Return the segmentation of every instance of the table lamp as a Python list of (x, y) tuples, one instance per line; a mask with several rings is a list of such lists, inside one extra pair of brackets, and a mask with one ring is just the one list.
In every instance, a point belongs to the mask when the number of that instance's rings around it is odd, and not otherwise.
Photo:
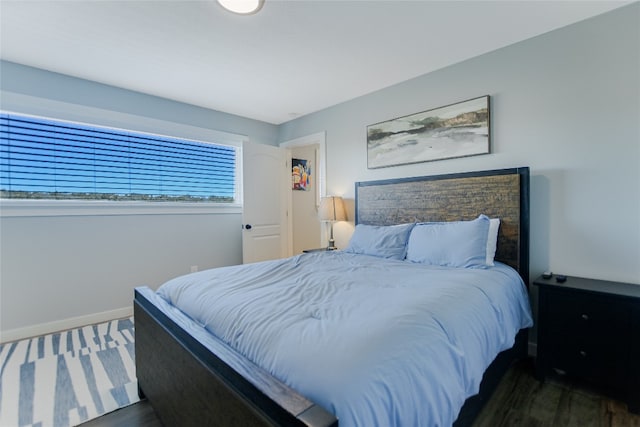
[(318, 213), (321, 221), (326, 221), (330, 222), (330, 234), (328, 250), (336, 250), (333, 234), (333, 222), (346, 220), (344, 205), (342, 198), (337, 196), (322, 197)]

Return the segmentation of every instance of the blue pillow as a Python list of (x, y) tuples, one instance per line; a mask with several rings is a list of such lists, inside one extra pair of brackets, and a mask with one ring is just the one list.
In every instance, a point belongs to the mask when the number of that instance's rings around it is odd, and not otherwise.
[(407, 241), (414, 223), (389, 226), (375, 226), (359, 224), (356, 227), (348, 245), (344, 252), (358, 254), (363, 254), (386, 258), (402, 260), (406, 255)]
[(412, 229), (407, 246), (407, 260), (412, 262), (451, 267), (486, 267), (486, 253), (487, 239), (490, 221), (485, 215), (480, 215), (477, 219), (470, 221), (419, 223)]

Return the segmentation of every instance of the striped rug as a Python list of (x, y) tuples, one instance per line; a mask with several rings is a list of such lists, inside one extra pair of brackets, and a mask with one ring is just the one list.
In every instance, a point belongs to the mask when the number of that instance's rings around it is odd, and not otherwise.
[(63, 427), (74, 426), (103, 414), (138, 401), (134, 351), (134, 327), (132, 317), (0, 345), (0, 427)]

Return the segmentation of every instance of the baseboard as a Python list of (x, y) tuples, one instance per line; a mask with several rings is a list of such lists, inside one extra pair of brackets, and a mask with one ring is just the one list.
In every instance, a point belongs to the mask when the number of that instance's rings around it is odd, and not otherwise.
[(113, 310), (65, 319), (58, 321), (50, 322), (4, 331), (0, 331), (0, 343), (15, 341), (51, 333), (103, 322), (115, 319), (133, 316), (133, 306)]

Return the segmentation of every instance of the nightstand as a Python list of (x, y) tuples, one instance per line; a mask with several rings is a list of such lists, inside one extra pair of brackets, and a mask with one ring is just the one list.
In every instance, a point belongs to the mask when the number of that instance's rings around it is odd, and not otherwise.
[(568, 276), (566, 282), (558, 283), (554, 276), (549, 279), (538, 278), (533, 282), (539, 289), (538, 320), (538, 335), (536, 373), (540, 380), (551, 374), (560, 374), (583, 380), (598, 387), (603, 393), (626, 402), (632, 412), (640, 413), (640, 285)]
[(327, 252), (332, 251), (337, 249), (330, 249), (325, 247), (325, 248), (307, 249), (303, 250), (303, 253), (308, 253), (323, 252)]

